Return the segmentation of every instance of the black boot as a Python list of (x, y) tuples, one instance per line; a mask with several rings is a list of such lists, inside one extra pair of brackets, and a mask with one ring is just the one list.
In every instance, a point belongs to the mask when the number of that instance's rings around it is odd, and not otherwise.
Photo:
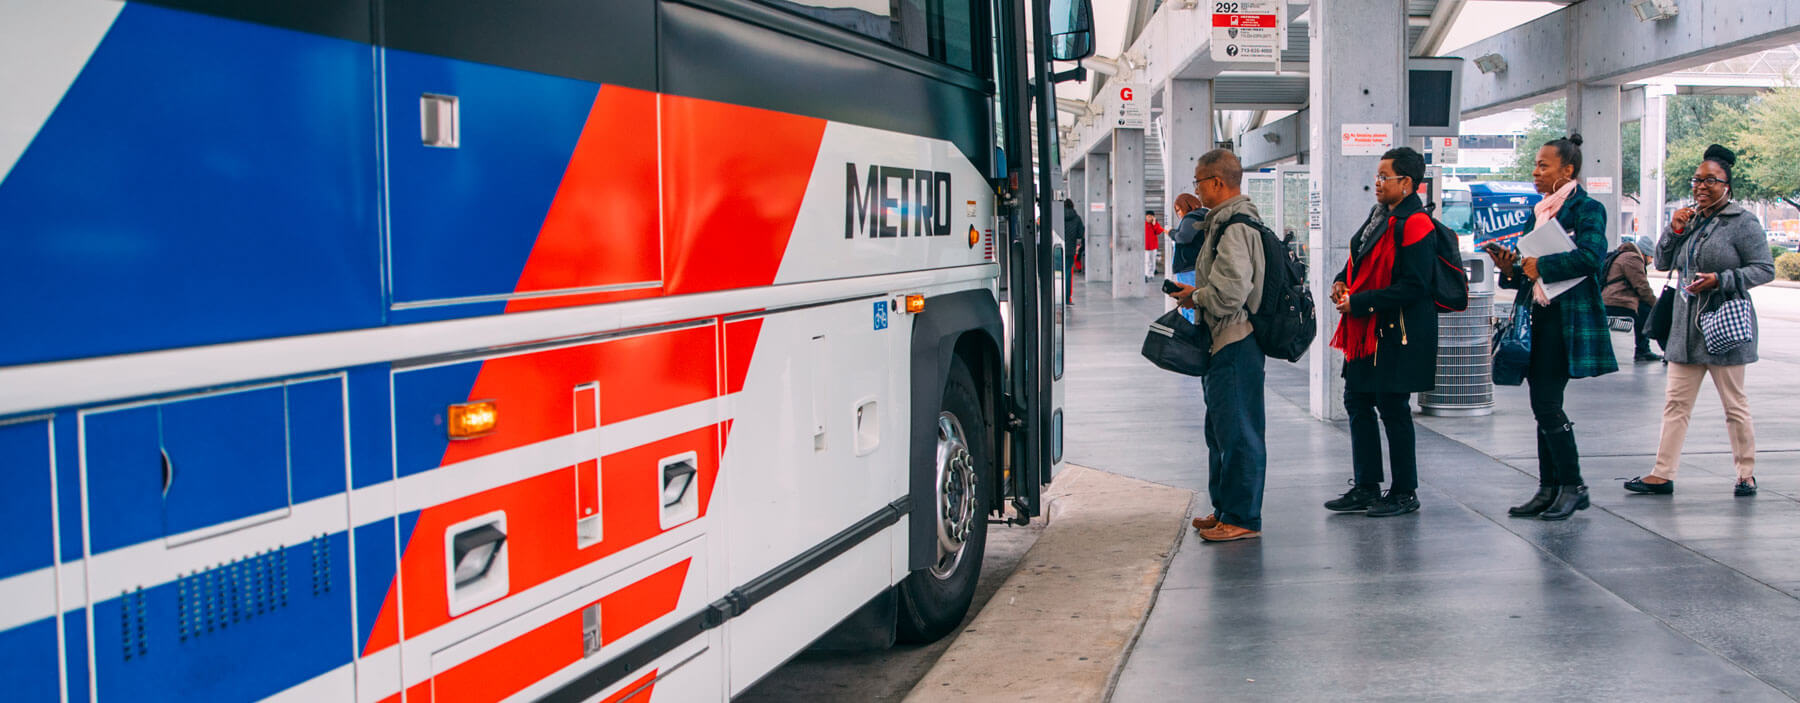
[(1531, 517), (1539, 515), (1552, 504), (1557, 494), (1557, 486), (1540, 486), (1536, 494), (1524, 504), (1508, 508), (1508, 515), (1515, 517)]
[(1537, 516), (1539, 520), (1556, 521), (1565, 520), (1572, 516), (1579, 510), (1588, 508), (1590, 504), (1588, 494), (1587, 487), (1583, 485), (1568, 485), (1558, 487), (1555, 498), (1551, 505)]

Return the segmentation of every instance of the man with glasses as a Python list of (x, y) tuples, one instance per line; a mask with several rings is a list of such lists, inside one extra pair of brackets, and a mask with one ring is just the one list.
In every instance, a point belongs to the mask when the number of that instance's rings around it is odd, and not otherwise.
[(1259, 307), (1265, 280), (1261, 231), (1243, 220), (1261, 221), (1253, 202), (1241, 193), (1242, 167), (1236, 156), (1228, 150), (1216, 149), (1201, 156), (1195, 170), (1194, 190), (1209, 211), (1202, 223), (1200, 252), (1194, 267), (1195, 285), (1178, 284), (1171, 296), (1184, 308), (1194, 308), (1211, 333), (1211, 363), (1202, 381), (1205, 407), (1204, 431), (1208, 460), (1208, 489), (1214, 512), (1191, 523), (1208, 543), (1258, 538), (1266, 465), (1264, 386), (1264, 354), (1254, 338), (1249, 317)]
[[(1395, 516), (1419, 510), (1415, 431), (1411, 415), (1411, 393), (1431, 390), (1435, 384), (1437, 345), (1437, 313), (1431, 290), (1436, 254), (1432, 237), (1436, 226), (1415, 192), (1426, 171), (1423, 156), (1411, 148), (1399, 147), (1384, 154), (1374, 178), (1377, 204), (1366, 223), (1351, 240), (1350, 261), (1334, 281), (1331, 298), (1342, 317), (1331, 344), (1346, 355), (1343, 375), (1347, 383), (1343, 400), (1350, 422), (1353, 472), (1352, 489), (1323, 506), (1337, 512), (1366, 511), (1368, 517)], [(1384, 495), (1379, 488), (1383, 478), (1381, 430), (1385, 425), (1393, 483)]]

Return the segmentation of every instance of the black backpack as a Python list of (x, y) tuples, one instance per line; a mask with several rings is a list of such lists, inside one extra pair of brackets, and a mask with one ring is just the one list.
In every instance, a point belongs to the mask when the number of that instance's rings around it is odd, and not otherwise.
[(1305, 268), (1299, 257), (1268, 228), (1247, 214), (1240, 213), (1232, 216), (1225, 225), (1240, 224), (1251, 226), (1260, 233), (1264, 258), (1263, 294), (1256, 312), (1249, 315), (1254, 337), (1260, 349), (1269, 357), (1294, 362), (1307, 351), (1317, 332), (1316, 308), (1305, 278)]
[(1456, 232), (1427, 213), (1422, 213), (1429, 217), (1435, 229), (1432, 235), (1436, 260), (1431, 286), (1432, 293), (1438, 314), (1467, 310), (1469, 287), (1469, 275), (1462, 262), (1462, 256)]

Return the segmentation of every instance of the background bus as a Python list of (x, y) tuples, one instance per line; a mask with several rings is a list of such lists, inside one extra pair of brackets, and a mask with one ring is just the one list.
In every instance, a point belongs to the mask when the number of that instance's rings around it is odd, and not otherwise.
[(1493, 240), (1509, 247), (1522, 232), (1524, 222), (1531, 212), (1531, 206), (1541, 199), (1532, 183), (1479, 181), (1461, 181), (1452, 178), (1447, 180), (1444, 189), (1444, 204), (1442, 221), (1470, 241), (1474, 250)]
[[(1060, 304), (1054, 243), (1032, 220), (1054, 221), (1049, 51), (1078, 59), (1092, 48), (1085, 2), (791, 2), (784, 0), (376, 0), (321, 0), (279, 10), (257, 3), (12, 0), (0, 5), (0, 43), (37, 54), (0, 67), (0, 84), (16, 87), (0, 105), (0, 291), (18, 303), (0, 313), (0, 452), (10, 482), (0, 498), (15, 538), (0, 554), (0, 662), (9, 701), (70, 700), (725, 700), (847, 617), (868, 640), (933, 639), (953, 629), (969, 606), (990, 516), (1031, 517), (1060, 457)], [(1026, 46), (1027, 27), (1057, 39)]]

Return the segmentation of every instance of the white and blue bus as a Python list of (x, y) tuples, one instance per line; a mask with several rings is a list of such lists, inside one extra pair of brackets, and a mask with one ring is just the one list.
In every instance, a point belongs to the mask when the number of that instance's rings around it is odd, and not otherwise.
[(849, 616), (873, 638), (931, 640), (951, 631), (969, 608), (989, 518), (1029, 519), (1061, 458), (1059, 250), (1032, 221), (1056, 222), (1050, 62), (1092, 53), (1086, 0), (308, 0), (6, 0), (0, 13), (0, 281), (0, 447), (10, 542), (0, 553), (0, 666), (8, 701), (230, 701), (728, 700)]

